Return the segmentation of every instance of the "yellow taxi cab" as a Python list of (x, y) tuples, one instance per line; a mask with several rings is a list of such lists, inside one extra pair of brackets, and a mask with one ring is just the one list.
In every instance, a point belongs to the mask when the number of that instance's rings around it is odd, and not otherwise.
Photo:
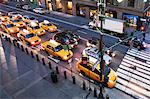
[(1, 23), (1, 26), (3, 30), (7, 32), (7, 33), (11, 35), (16, 34), (18, 33), (20, 29), (11, 22), (9, 21), (10, 22), (5, 22)]
[(57, 31), (57, 27), (51, 23), (47, 20), (45, 20), (39, 24), (43, 29), (49, 31), (49, 32), (53, 32)]
[(41, 43), (41, 40), (36, 34), (32, 33), (25, 29), (21, 30), (17, 35), (17, 36), (21, 42), (22, 41), (24, 43), (25, 43), (30, 46), (30, 45), (33, 46), (37, 45)]
[(27, 31), (28, 30), (33, 33), (39, 36), (41, 36), (45, 34), (47, 32), (45, 30), (38, 25), (39, 24), (35, 22), (31, 22), (29, 25), (29, 27), (27, 27)]
[(6, 16), (7, 15), (3, 15), (1, 16), (0, 17), (0, 21), (5, 22), (6, 21), (10, 21), (10, 17)]
[(47, 41), (41, 44), (42, 49), (54, 56), (61, 59), (67, 61), (65, 60), (69, 60), (73, 55), (73, 52), (70, 50), (65, 50), (62, 45), (54, 40), (50, 40), (48, 41)]
[(20, 28), (21, 27), (23, 27), (27, 25), (20, 19), (16, 19), (18, 18), (12, 20), (13, 24)]
[(92, 64), (88, 61), (91, 61), (86, 57), (82, 57), (82, 58), (81, 60), (77, 62), (76, 67), (77, 71), (81, 73), (82, 75), (87, 76), (95, 81), (102, 83), (107, 86), (107, 87), (112, 88), (115, 86), (117, 78), (117, 75), (115, 71), (106, 65), (104, 68), (104, 71), (102, 76), (102, 80), (100, 80), (100, 62), (94, 63), (96, 64)]

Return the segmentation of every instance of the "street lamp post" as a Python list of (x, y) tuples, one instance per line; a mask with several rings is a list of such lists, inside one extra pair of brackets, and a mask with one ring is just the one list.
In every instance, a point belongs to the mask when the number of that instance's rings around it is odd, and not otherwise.
[[(105, 11), (107, 0), (98, 0), (97, 7), (98, 5), (98, 12), (97, 10), (98, 15), (97, 13), (98, 17), (96, 21), (97, 21), (97, 27), (100, 20), (100, 31), (101, 29), (99, 44), (99, 49), (101, 53), (100, 62), (100, 80), (102, 80), (104, 69), (105, 65), (104, 67), (105, 61), (103, 59), (103, 53), (104, 55), (103, 46), (103, 38), (102, 40), (103, 36), (103, 32), (102, 34), (103, 30), (103, 22), (105, 19)], [(103, 98), (103, 93), (102, 92), (103, 86), (101, 83), (100, 90), (99, 98)], [(117, 0), (118, 3), (120, 3), (124, 0)]]

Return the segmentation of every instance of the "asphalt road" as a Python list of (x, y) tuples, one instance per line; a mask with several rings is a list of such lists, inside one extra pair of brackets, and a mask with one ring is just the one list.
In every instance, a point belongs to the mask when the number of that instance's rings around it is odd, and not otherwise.
[[(74, 24), (64, 21), (54, 18), (50, 17), (49, 16), (48, 14), (44, 15), (35, 14), (35, 13), (27, 11), (23, 11), (19, 9), (7, 7), (3, 5), (1, 5), (0, 10), (4, 12), (8, 12), (13, 11), (18, 12), (24, 15), (29, 15), (33, 16), (39, 20), (39, 22), (43, 21), (45, 19), (53, 22), (57, 25), (59, 30), (63, 30), (68, 29), (73, 31), (79, 35), (80, 35), (81, 39), (80, 43), (79, 44), (76, 49), (73, 50), (74, 53), (72, 65), (73, 66), (73, 70), (77, 71), (75, 69), (75, 65), (76, 61), (75, 58), (79, 58), (78, 59), (81, 57), (81, 53), (84, 48), (85, 48), (85, 44), (88, 38), (89, 40), (92, 37), (98, 37), (100, 36), (98, 32), (96, 31), (91, 30), (86, 28), (83, 27), (85, 26), (80, 26), (76, 24)], [(121, 58), (119, 57), (123, 57), (123, 54), (120, 54), (123, 53), (125, 53), (127, 49), (127, 47), (123, 48), (121, 47), (124, 45), (118, 45), (120, 46), (116, 46), (119, 48), (115, 48), (119, 51), (120, 51), (122, 52), (117, 54), (117, 56), (112, 63), (111, 67), (115, 70), (116, 70), (118, 65), (119, 65), (121, 60), (120, 60)], [(116, 37), (105, 35), (103, 37), (104, 44), (108, 47), (109, 47), (116, 43), (117, 41), (118, 43), (118, 38)], [(42, 42), (49, 40), (51, 37), (52, 39), (53, 34), (56, 34), (54, 33), (48, 33), (47, 31), (46, 35), (41, 36)], [(68, 68), (71, 68), (69, 67), (67, 62), (62, 61), (57, 65), (62, 65)], [(41, 53), (46, 56), (49, 56), (44, 52), (46, 51), (38, 51)]]

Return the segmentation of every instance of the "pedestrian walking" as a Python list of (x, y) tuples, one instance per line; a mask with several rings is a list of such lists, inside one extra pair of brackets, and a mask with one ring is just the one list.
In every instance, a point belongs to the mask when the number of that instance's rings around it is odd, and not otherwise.
[(129, 42), (129, 47), (130, 45), (129, 49), (131, 50), (133, 47), (133, 37)]

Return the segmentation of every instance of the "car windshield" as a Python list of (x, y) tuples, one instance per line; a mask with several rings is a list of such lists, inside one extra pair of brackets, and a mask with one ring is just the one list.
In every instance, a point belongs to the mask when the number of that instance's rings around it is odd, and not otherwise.
[(31, 20), (35, 20), (35, 18), (33, 17), (28, 18)]
[(108, 76), (110, 72), (110, 68), (106, 65), (104, 69), (104, 76)]
[(55, 51), (58, 52), (64, 48), (60, 45), (59, 46), (55, 47)]
[(48, 23), (44, 25), (51, 26), (53, 25), (51, 23)]
[(35, 36), (35, 34), (31, 33), (32, 34), (28, 34), (27, 33), (26, 38), (30, 38)]
[(13, 22), (20, 22), (22, 20), (13, 20)]
[(35, 26), (34, 28), (33, 26), (33, 30), (39, 29), (40, 27), (39, 26)]
[(99, 59), (101, 55), (100, 51), (96, 48), (93, 48), (85, 50), (86, 54), (89, 56), (93, 57), (97, 59)]
[(11, 28), (15, 25), (11, 24), (6, 25), (7, 28)]

